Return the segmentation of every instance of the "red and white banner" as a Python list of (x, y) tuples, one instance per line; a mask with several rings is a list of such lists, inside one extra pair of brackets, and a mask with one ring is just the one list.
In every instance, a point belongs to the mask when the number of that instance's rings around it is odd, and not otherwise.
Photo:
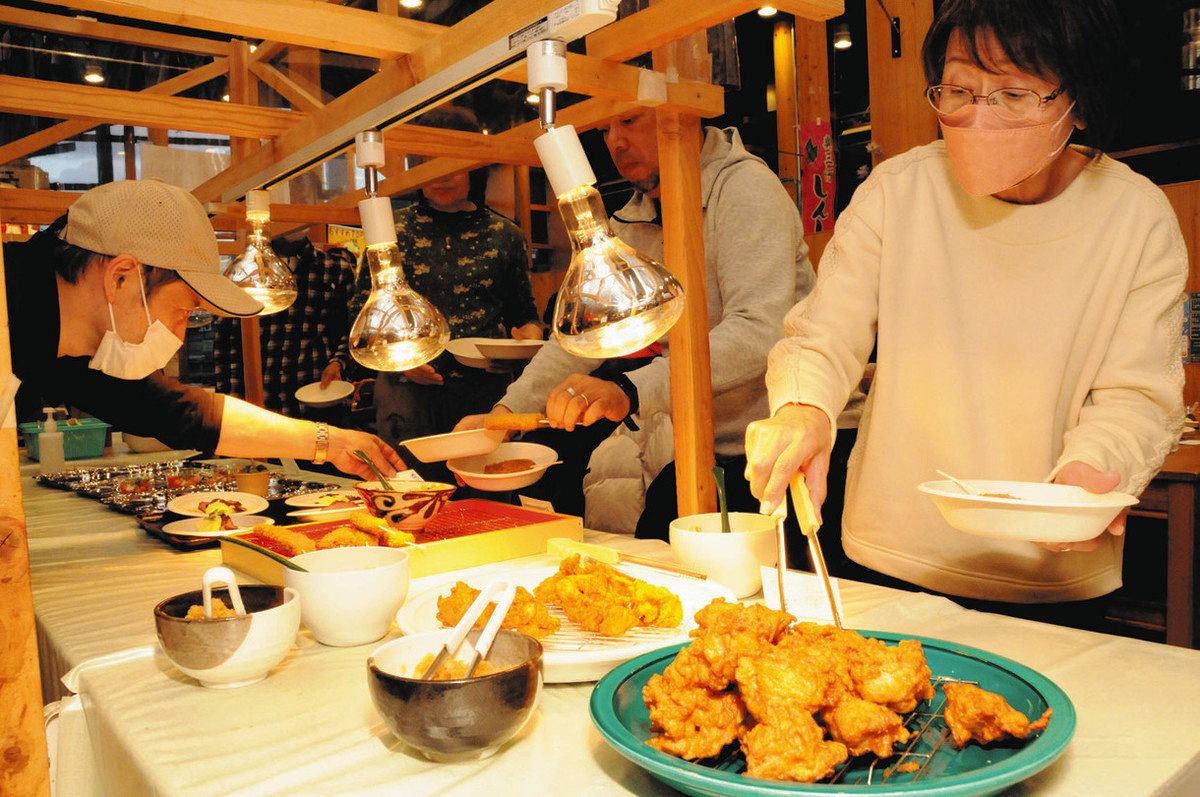
[(834, 227), (834, 202), (836, 190), (836, 177), (831, 126), (828, 121), (804, 122), (800, 127), (800, 156), (801, 164), (800, 185), (801, 211), (805, 234), (832, 231)]

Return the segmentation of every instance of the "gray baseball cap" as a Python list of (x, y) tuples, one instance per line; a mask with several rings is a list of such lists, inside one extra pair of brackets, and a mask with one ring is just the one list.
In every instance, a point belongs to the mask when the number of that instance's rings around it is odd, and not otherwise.
[(222, 274), (216, 237), (203, 206), (191, 193), (156, 179), (117, 181), (101, 185), (86, 192), (70, 206), (62, 237), (67, 243), (110, 257), (127, 253), (145, 265), (176, 271), (185, 283), (218, 311), (231, 316), (252, 316), (261, 312), (263, 305)]

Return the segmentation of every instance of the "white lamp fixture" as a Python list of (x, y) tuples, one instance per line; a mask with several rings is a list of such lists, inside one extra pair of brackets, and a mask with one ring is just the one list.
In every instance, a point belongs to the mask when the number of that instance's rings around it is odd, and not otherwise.
[(94, 63), (90, 63), (85, 66), (83, 77), (84, 81), (93, 84), (101, 84), (105, 82), (105, 77), (98, 65)]
[(777, 8), (770, 6), (762, 6), (757, 11), (758, 15), (763, 18), (770, 18), (776, 16), (778, 12)]
[(394, 218), (390, 198), (377, 196), (378, 168), (384, 164), (385, 154), (382, 134), (377, 130), (367, 130), (356, 135), (356, 166), (363, 168), (368, 198), (358, 202), (359, 213), (363, 224), (367, 258), (371, 279), (371, 291), (366, 302), (353, 323), (349, 334), (350, 353), (362, 366), (379, 371), (402, 371), (412, 369), (435, 358), (445, 349), (450, 337), (449, 325), (438, 309), (408, 285), (403, 274), (403, 257), (398, 249)]
[(541, 124), (545, 131), (534, 142), (559, 206), (573, 249), (570, 266), (558, 293), (553, 320), (553, 333), (563, 349), (576, 355), (594, 358), (616, 357), (635, 352), (660, 339), (678, 319), (684, 308), (683, 287), (668, 270), (622, 241), (612, 231), (599, 194), (593, 186), (596, 180), (573, 125), (554, 126), (556, 93), (567, 88), (566, 46), (562, 41), (546, 40), (534, 43), (527, 49), (529, 90), (539, 95)]
[(400, 6), (406, 9), (413, 10), (420, 9), (423, 5), (424, 0), (400, 0)]
[(842, 50), (849, 49), (853, 44), (848, 23), (839, 23), (833, 28), (832, 45), (835, 49)]
[(226, 270), (225, 275), (263, 305), (260, 315), (267, 315), (283, 311), (292, 305), (297, 297), (297, 289), (294, 277), (286, 265), (271, 248), (266, 226), (270, 220), (269, 191), (256, 190), (246, 193), (246, 218), (252, 228), (248, 236), (245, 250)]

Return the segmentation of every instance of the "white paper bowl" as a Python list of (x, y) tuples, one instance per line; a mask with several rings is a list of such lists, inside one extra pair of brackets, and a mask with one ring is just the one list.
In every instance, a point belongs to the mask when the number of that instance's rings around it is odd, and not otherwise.
[[(508, 491), (522, 488), (538, 481), (547, 468), (559, 458), (557, 452), (548, 446), (524, 442), (511, 442), (501, 444), (487, 454), (448, 460), (447, 467), (469, 486), (486, 491)], [(528, 459), (536, 463), (534, 467), (523, 471), (500, 474), (488, 474), (483, 471), (486, 465), (508, 459)]]
[(477, 346), (478, 342), (488, 340), (484, 338), (469, 337), (449, 340), (445, 349), (463, 366), (485, 369), (490, 366), (490, 360), (480, 352)]
[(475, 344), (479, 352), (484, 356), (491, 359), (516, 360), (528, 360), (533, 358), (545, 343), (540, 340), (529, 340), (501, 339), (478, 340)]
[(300, 403), (313, 407), (328, 407), (350, 399), (355, 391), (352, 383), (339, 380), (335, 380), (323, 389), (319, 382), (307, 384), (294, 391), (294, 396)]
[(503, 442), (506, 432), (502, 430), (473, 429), (456, 432), (427, 436), (405, 440), (400, 443), (422, 462), (429, 463), (490, 453)]
[(294, 562), (310, 572), (284, 569), (284, 583), (299, 594), (302, 619), (317, 641), (325, 645), (342, 647), (360, 645), (375, 641), (386, 635), (395, 615), (407, 595), (411, 572), (408, 553), (405, 549), (370, 546), (357, 546), (313, 551), (293, 557)]
[(962, 532), (1001, 539), (1034, 542), (1057, 543), (1078, 542), (1098, 537), (1122, 509), (1137, 504), (1138, 498), (1127, 494), (1114, 492), (1095, 495), (1079, 487), (1049, 483), (988, 480), (966, 480), (965, 483), (979, 492), (1015, 496), (1011, 498), (969, 495), (948, 479), (921, 483), (917, 489), (931, 498), (949, 525)]
[(776, 525), (770, 516), (753, 513), (732, 512), (728, 514), (732, 531), (727, 534), (721, 531), (720, 513), (709, 513), (680, 517), (669, 524), (669, 539), (672, 551), (684, 566), (703, 572), (712, 580), (728, 588), (740, 599), (756, 594), (761, 588), (761, 566), (775, 566), (777, 558)]

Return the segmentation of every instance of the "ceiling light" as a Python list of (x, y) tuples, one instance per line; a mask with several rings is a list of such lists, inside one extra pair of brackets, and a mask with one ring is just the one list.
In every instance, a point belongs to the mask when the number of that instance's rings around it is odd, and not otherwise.
[(428, 362), (443, 352), (450, 338), (449, 326), (441, 312), (407, 284), (403, 272), (404, 259), (398, 248), (395, 224), (390, 198), (377, 195), (378, 168), (384, 165), (385, 154), (382, 134), (376, 130), (366, 130), (356, 136), (356, 165), (364, 169), (367, 198), (358, 203), (366, 245), (365, 255), (370, 270), (371, 292), (351, 327), (349, 338), (350, 353), (357, 362), (372, 370), (393, 372), (408, 370)]
[(536, 105), (540, 103), (540, 98), (538, 94), (530, 91), (526, 98), (527, 103), (532, 105)]
[(251, 43), (248, 48), (250, 53), (255, 53), (258, 47), (258, 45), (253, 43)]
[(227, 93), (222, 96), (221, 100), (224, 102), (230, 102), (230, 95)]
[(775, 17), (778, 12), (777, 8), (770, 6), (762, 6), (757, 11), (757, 13), (760, 17), (767, 18)]
[(848, 23), (838, 23), (833, 30), (832, 45), (835, 49), (842, 50), (850, 48), (853, 44)]
[(293, 304), (298, 295), (296, 283), (292, 273), (272, 249), (266, 227), (270, 219), (269, 191), (255, 190), (247, 193), (245, 214), (252, 227), (245, 250), (226, 270), (225, 275), (247, 293), (264, 305), (260, 315), (267, 315), (283, 311)]
[(400, 0), (401, 7), (412, 10), (421, 8), (423, 4), (423, 0)]
[(101, 84), (105, 82), (105, 78), (98, 65), (89, 62), (84, 69), (83, 79), (87, 82), (93, 84)]
[(545, 132), (533, 141), (559, 206), (572, 246), (572, 258), (559, 290), (553, 317), (553, 333), (564, 350), (579, 356), (598, 358), (616, 357), (640, 350), (662, 338), (678, 319), (684, 308), (683, 286), (665, 267), (634, 249), (614, 234), (595, 184), (596, 180), (573, 125), (554, 126), (555, 94), (567, 87), (566, 45), (558, 41), (540, 41), (528, 47), (527, 71), (531, 96), (544, 95), (540, 121)]

